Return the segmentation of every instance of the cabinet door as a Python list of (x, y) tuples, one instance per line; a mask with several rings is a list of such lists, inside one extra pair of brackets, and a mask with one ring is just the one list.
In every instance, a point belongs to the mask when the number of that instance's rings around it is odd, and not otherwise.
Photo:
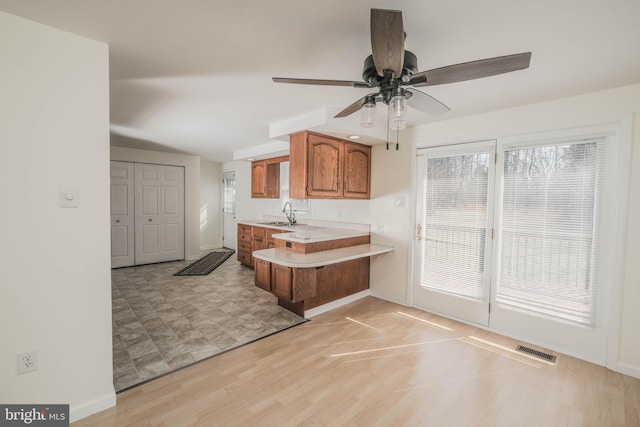
[(317, 279), (316, 268), (294, 268), (293, 271), (291, 289), (292, 287), (291, 298), (291, 302), (299, 302), (316, 296), (317, 292)]
[(243, 224), (238, 224), (237, 234), (238, 244), (242, 243), (240, 242), (245, 242), (251, 244), (252, 237), (252, 233), (251, 226)]
[(267, 161), (266, 164), (265, 196), (265, 197), (270, 198), (280, 198), (280, 163)]
[(252, 249), (252, 227), (244, 224), (238, 224), (237, 237), (237, 246), (238, 250), (237, 254), (237, 258), (243, 265), (252, 266), (252, 255), (251, 257)]
[(243, 251), (238, 251), (237, 254), (237, 258), (239, 262), (243, 265), (250, 267), (254, 266), (252, 265), (253, 260), (251, 254), (251, 252)]
[(370, 199), (370, 189), (371, 151), (371, 147), (358, 144), (349, 143), (345, 143), (344, 158), (344, 189), (343, 193), (345, 198), (351, 198)]
[(280, 198), (280, 163), (288, 160), (288, 156), (282, 156), (280, 157), (267, 159), (252, 162), (251, 177), (251, 198)]
[(267, 246), (265, 238), (261, 236), (258, 236), (253, 238), (253, 251), (261, 250), (267, 248)]
[(271, 263), (266, 261), (254, 258), (255, 281), (255, 285), (267, 291), (271, 291)]
[(253, 226), (252, 229), (252, 251), (262, 250), (267, 248), (265, 234), (266, 236), (266, 229), (261, 227), (257, 227)]
[(342, 197), (342, 188), (344, 143), (342, 142), (312, 134), (308, 136), (308, 165), (307, 175), (308, 187), (307, 192), (308, 196), (320, 198), (338, 198)]
[(275, 239), (273, 238), (273, 234), (283, 233), (282, 232), (282, 230), (268, 229), (266, 229), (266, 237), (265, 235), (266, 243), (266, 247), (269, 248), (275, 248)]
[(307, 162), (308, 151), (307, 146), (307, 132), (299, 132), (290, 135), (289, 170), (289, 196), (292, 198), (304, 199), (308, 198), (307, 189)]
[(271, 264), (271, 268), (272, 290), (275, 295), (289, 301), (293, 298), (292, 291), (292, 269), (278, 264)]
[(267, 197), (266, 189), (267, 175), (267, 169), (265, 161), (256, 161), (252, 162), (251, 171), (251, 198), (263, 198)]

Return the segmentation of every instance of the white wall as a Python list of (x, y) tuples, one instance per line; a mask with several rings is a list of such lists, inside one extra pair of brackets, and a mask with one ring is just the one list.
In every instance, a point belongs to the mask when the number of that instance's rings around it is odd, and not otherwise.
[(200, 258), (200, 157), (196, 156), (155, 151), (134, 149), (112, 146), (110, 152), (111, 160), (178, 166), (183, 166), (185, 169), (185, 257), (188, 259), (195, 259)]
[[(0, 403), (67, 403), (71, 405), (71, 419), (76, 419), (116, 404), (112, 376), (109, 189), (109, 118), (108, 47), (109, 46), (0, 12), (0, 144), (0, 191), (4, 198), (0, 212), (0, 236), (2, 243), (0, 262)], [(18, 376), (16, 369), (16, 354), (31, 350), (38, 350), (40, 367), (37, 371)], [(76, 187), (79, 192), (79, 208), (60, 208), (59, 191), (64, 187)]]
[(201, 160), (200, 165), (200, 233), (200, 249), (204, 250), (220, 248), (222, 246), (221, 213), (221, 206), (222, 164), (218, 163)]
[[(369, 220), (371, 225), (371, 242), (394, 247), (394, 251), (385, 255), (371, 263), (371, 292), (375, 296), (402, 304), (408, 304), (407, 285), (409, 280), (408, 263), (412, 242), (412, 229), (411, 221), (412, 197), (410, 193), (411, 173), (410, 162), (412, 158), (411, 153), (411, 143), (403, 142), (397, 151), (392, 147), (387, 151), (384, 145), (374, 146), (372, 156), (372, 182), (371, 211)], [(397, 198), (399, 206), (395, 206)], [(406, 134), (401, 135), (406, 138)]]

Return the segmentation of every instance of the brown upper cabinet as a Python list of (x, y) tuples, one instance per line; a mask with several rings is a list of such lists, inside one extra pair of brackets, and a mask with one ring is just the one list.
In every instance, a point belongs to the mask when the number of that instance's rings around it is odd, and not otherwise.
[(371, 159), (371, 147), (332, 137), (308, 131), (304, 131), (290, 135), (290, 187), (289, 191), (292, 198), (319, 198), (370, 199)]
[(280, 163), (289, 160), (288, 156), (279, 157), (256, 161), (252, 162), (251, 167), (251, 198), (280, 198)]

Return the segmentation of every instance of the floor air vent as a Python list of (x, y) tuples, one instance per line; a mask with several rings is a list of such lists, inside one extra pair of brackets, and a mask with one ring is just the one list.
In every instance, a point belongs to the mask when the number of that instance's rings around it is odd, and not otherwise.
[(548, 361), (555, 364), (556, 358), (557, 357), (537, 350), (533, 349), (520, 345), (518, 345), (516, 349), (516, 350), (539, 358)]

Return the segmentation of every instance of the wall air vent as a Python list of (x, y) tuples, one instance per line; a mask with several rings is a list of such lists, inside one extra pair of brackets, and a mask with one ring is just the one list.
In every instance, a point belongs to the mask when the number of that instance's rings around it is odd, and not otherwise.
[(525, 353), (539, 358), (552, 363), (555, 363), (556, 359), (556, 356), (549, 354), (527, 347), (520, 345), (518, 345), (516, 349), (517, 351)]

